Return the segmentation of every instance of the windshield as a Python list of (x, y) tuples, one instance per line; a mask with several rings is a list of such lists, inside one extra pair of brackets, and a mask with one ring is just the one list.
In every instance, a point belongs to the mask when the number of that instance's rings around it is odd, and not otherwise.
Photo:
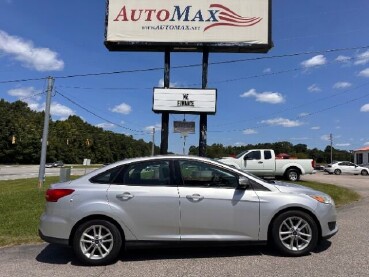
[(244, 155), (247, 151), (248, 153), (248, 150), (247, 150), (245, 151), (244, 151), (240, 153), (236, 156), (237, 159)]

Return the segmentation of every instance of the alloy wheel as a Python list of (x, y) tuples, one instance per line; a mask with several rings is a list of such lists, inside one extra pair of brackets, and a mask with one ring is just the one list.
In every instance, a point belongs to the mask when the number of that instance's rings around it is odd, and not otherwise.
[(282, 223), (279, 228), (279, 238), (282, 244), (288, 249), (292, 251), (300, 251), (308, 247), (312, 239), (312, 230), (310, 224), (306, 220), (302, 218), (297, 216), (292, 216), (294, 217), (289, 217), (285, 219)]
[(88, 259), (97, 260), (102, 259), (109, 255), (113, 248), (114, 242), (113, 235), (109, 229), (102, 225), (92, 225), (85, 230), (82, 234), (80, 240), (80, 248), (82, 252)]

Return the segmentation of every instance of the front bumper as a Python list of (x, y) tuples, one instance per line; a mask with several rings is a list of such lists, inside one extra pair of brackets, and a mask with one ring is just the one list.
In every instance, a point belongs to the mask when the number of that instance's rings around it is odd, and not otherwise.
[(329, 238), (336, 234), (338, 231), (337, 217), (337, 213), (334, 205), (328, 204), (319, 203), (317, 207), (317, 213), (316, 211), (321, 228), (321, 234), (322, 238), (328, 239)]

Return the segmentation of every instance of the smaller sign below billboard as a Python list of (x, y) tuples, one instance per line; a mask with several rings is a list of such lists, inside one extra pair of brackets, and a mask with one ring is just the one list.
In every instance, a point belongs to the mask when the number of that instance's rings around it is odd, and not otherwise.
[(153, 111), (157, 113), (163, 112), (182, 113), (188, 113), (197, 114), (201, 113), (214, 114), (216, 113), (216, 101), (217, 89), (197, 89), (179, 88), (181, 89), (173, 88), (154, 88), (153, 105)]
[(174, 121), (174, 133), (180, 133), (185, 134), (183, 133), (190, 134), (194, 134), (195, 132), (195, 122), (191, 121)]

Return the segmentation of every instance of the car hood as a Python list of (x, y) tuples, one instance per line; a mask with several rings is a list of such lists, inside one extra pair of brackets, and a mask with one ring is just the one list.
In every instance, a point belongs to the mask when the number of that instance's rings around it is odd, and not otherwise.
[(274, 184), (274, 185), (279, 191), (287, 193), (305, 194), (312, 195), (310, 194), (315, 194), (317, 193), (321, 195), (327, 195), (324, 193), (319, 191), (300, 185), (283, 182), (277, 181)]

